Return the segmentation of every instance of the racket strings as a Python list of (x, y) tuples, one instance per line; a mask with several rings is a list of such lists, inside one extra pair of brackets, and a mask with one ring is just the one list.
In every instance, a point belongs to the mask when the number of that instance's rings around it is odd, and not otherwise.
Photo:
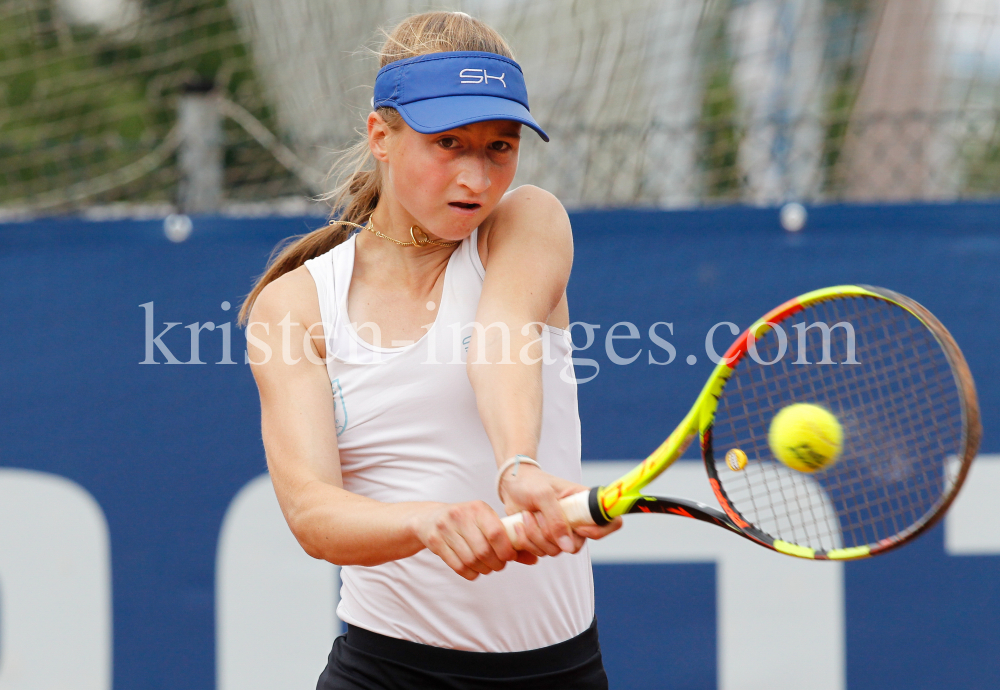
[[(904, 429), (910, 426), (919, 432), (921, 426), (919, 420), (909, 420), (902, 417), (885, 414), (887, 408), (895, 404), (899, 407), (919, 414), (920, 410), (912, 402), (908, 403), (904, 400), (886, 401), (884, 396), (880, 396), (884, 399), (873, 402), (877, 415), (856, 414), (861, 432), (867, 431), (872, 443), (889, 449), (890, 457), (900, 455), (900, 445), (904, 446), (903, 451), (913, 453), (914, 447), (906, 448), (907, 442)], [(869, 387), (873, 384), (893, 388), (894, 384), (884, 375), (884, 370), (894, 366), (901, 371), (899, 385), (905, 393), (907, 385), (926, 384), (926, 377), (917, 370), (919, 381), (906, 381), (907, 376), (913, 377), (914, 370), (911, 365), (914, 356), (909, 339), (905, 334), (901, 334), (897, 324), (887, 322), (882, 324), (881, 332), (884, 341), (891, 342), (894, 337), (901, 347), (897, 352), (888, 357), (884, 347), (878, 348), (877, 354), (882, 355), (882, 361), (875, 360), (875, 366), (868, 371), (868, 380), (861, 383)], [(904, 528), (902, 523), (910, 523), (916, 519), (912, 514), (898, 512), (899, 506), (887, 505), (873, 504), (866, 523), (864, 512), (855, 511), (846, 522), (863, 528), (878, 520), (889, 521), (891, 525), (881, 525), (885, 530), (892, 528), (893, 533)], [(857, 496), (860, 492), (855, 485), (854, 496), (848, 496), (848, 503), (860, 503)], [(891, 466), (897, 462), (889, 465), (889, 472), (899, 472), (900, 468)], [(861, 534), (858, 540), (865, 536), (865, 541), (873, 538), (871, 534)], [(903, 494), (902, 506), (907, 507), (907, 496)], [(921, 478), (915, 471), (918, 485)], [(862, 497), (871, 501), (873, 496)], [(873, 419), (879, 423), (870, 424)], [(866, 422), (869, 428), (864, 430)]]
[[(899, 460), (901, 456), (935, 458), (934, 449), (914, 443), (914, 437), (924, 433), (925, 411), (912, 393), (915, 389), (931, 393), (925, 367), (913, 367), (914, 363), (922, 361), (926, 364), (931, 341), (926, 330), (919, 326), (913, 334), (904, 331), (909, 324), (897, 321), (883, 321), (880, 330), (883, 342), (863, 355), (870, 359), (872, 353), (881, 356), (867, 372), (868, 376), (861, 379), (861, 389), (875, 385), (876, 389), (898, 394), (896, 399), (883, 395), (874, 404), (874, 414), (855, 413), (857, 436), (869, 438), (869, 446), (887, 450), (889, 463), (884, 460), (880, 472), (890, 478), (906, 471)], [(881, 488), (872, 496), (870, 489), (874, 482), (863, 482), (860, 488), (855, 480), (853, 490), (845, 497), (848, 507), (861, 506), (867, 501), (867, 514), (863, 508), (850, 512), (845, 522), (859, 531), (854, 540), (863, 543), (873, 540), (881, 532), (898, 533), (920, 518), (911, 511), (914, 501), (905, 491), (900, 493), (901, 502), (892, 502), (888, 492)], [(938, 475), (933, 466), (924, 469), (918, 465), (910, 471), (914, 478), (913, 488), (920, 492), (923, 504), (931, 504), (937, 497), (929, 494), (926, 487), (937, 483)], [(920, 352), (911, 335), (919, 335), (924, 344), (924, 352)], [(941, 366), (931, 368), (937, 379), (942, 367), (947, 368), (947, 361), (942, 357)], [(897, 381), (886, 375), (894, 366), (897, 372)], [(887, 414), (887, 410), (904, 411), (910, 415)], [(892, 343), (896, 348), (888, 351), (884, 343)], [(832, 491), (844, 488), (833, 483)], [(934, 400), (925, 394), (921, 399)], [(929, 439), (941, 438), (930, 434)], [(910, 318), (903, 310), (896, 310)]]
[[(815, 304), (779, 324), (783, 332), (771, 330), (756, 342), (758, 362), (748, 355), (740, 361), (721, 394), (712, 432), (717, 474), (731, 503), (752, 523), (775, 538), (822, 550), (871, 544), (903, 534), (921, 523), (950, 491), (948, 460), (960, 452), (962, 440), (961, 395), (944, 352), (934, 335), (909, 312), (887, 301), (853, 296)], [(811, 475), (792, 470), (773, 458), (766, 436), (775, 412), (795, 401), (821, 404), (837, 415), (844, 429), (844, 447), (839, 461)], [(736, 447), (746, 452), (751, 461), (742, 472), (731, 472), (722, 460), (726, 450)], [(832, 329), (824, 353), (823, 331), (818, 327), (807, 328), (802, 337), (794, 325), (823, 323)], [(840, 323), (853, 326), (853, 349), (849, 334)], [(847, 364), (852, 353), (857, 364)]]

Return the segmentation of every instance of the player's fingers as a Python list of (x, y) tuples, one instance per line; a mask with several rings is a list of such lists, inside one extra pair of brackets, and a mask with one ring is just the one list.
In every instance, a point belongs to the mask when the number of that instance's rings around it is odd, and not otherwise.
[(489, 506), (485, 506), (485, 510), (481, 511), (477, 516), (477, 524), (481, 533), (490, 546), (490, 553), (496, 558), (500, 565), (495, 570), (502, 569), (506, 562), (515, 559), (516, 551), (513, 546), (500, 519)]
[(466, 536), (458, 531), (458, 529), (452, 529), (444, 532), (443, 536), (446, 543), (455, 554), (464, 566), (471, 569), (480, 574), (486, 574), (492, 571), (478, 559), (473, 550), (466, 540)]
[(523, 525), (528, 547), (533, 552), (537, 551), (539, 555), (555, 556), (562, 552), (559, 545), (548, 539), (543, 530), (545, 517), (540, 513), (535, 513), (525, 512)]
[(441, 535), (433, 535), (427, 539), (427, 548), (439, 557), (451, 568), (458, 574), (469, 581), (474, 580), (481, 574), (466, 566)]
[(559, 541), (553, 541), (551, 536), (553, 531), (547, 523), (548, 518), (544, 514), (539, 512), (534, 514), (548, 544), (552, 544), (558, 551), (557, 555), (560, 553), (575, 553), (580, 550), (586, 540), (582, 537), (578, 536), (572, 532), (557, 538)]
[[(537, 557), (542, 557), (547, 555), (544, 550), (535, 545), (528, 533), (528, 529), (525, 526), (525, 522), (515, 523), (514, 528), (518, 536), (517, 542), (521, 550), (518, 552), (526, 551)], [(529, 513), (525, 513), (524, 521), (526, 521), (530, 518), (534, 520), (533, 516)]]
[(574, 552), (581, 547), (574, 538), (565, 516), (558, 502), (556, 492), (550, 489), (548, 491), (537, 493), (536, 499), (538, 510), (543, 517), (542, 530), (548, 540), (557, 544), (562, 551)]
[(539, 561), (539, 557), (534, 554), (527, 551), (516, 551), (517, 555), (515, 560), (519, 563), (527, 565), (533, 565)]
[(448, 542), (464, 566), (480, 574), (487, 574), (493, 571), (477, 557), (470, 546), (462, 539), (455, 539)]
[(569, 534), (570, 541), (572, 544), (572, 548), (562, 550), (566, 553), (575, 553), (581, 549), (582, 549), (584, 544), (587, 543), (587, 538), (581, 534), (577, 534), (575, 531), (571, 530)]
[[(484, 533), (482, 522), (488, 522), (483, 514), (468, 514), (463, 521), (461, 533), (472, 554), (477, 561), (477, 565), (481, 565), (488, 569), (487, 572), (499, 571), (505, 567), (505, 560), (501, 559), (494, 549), (490, 541)], [(499, 530), (503, 530), (502, 524)]]
[(600, 539), (609, 534), (620, 529), (623, 524), (623, 519), (619, 516), (605, 526), (589, 525), (579, 526), (574, 528), (575, 533), (583, 537), (591, 539)]

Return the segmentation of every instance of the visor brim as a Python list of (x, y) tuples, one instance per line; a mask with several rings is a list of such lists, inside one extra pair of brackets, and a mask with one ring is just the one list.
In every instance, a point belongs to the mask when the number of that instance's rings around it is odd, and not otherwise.
[(534, 129), (544, 141), (549, 142), (549, 137), (533, 118), (528, 110), (518, 102), (499, 97), (463, 95), (435, 98), (412, 102), (405, 105), (385, 105), (395, 108), (409, 126), (418, 132), (426, 134), (438, 133), (477, 122), (495, 120), (506, 120), (515, 121)]

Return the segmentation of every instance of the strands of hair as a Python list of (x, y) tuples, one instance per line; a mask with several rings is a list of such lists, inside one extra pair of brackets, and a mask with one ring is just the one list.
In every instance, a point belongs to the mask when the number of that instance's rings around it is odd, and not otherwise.
[[(356, 143), (341, 154), (334, 163), (327, 179), (333, 183), (330, 191), (319, 198), (331, 206), (331, 224), (308, 234), (290, 238), (276, 247), (265, 271), (256, 283), (240, 309), (239, 323), (244, 326), (248, 321), (253, 304), (265, 286), (279, 277), (303, 265), (306, 261), (321, 255), (349, 238), (352, 226), (336, 222), (341, 220), (362, 225), (378, 205), (382, 182), (381, 172), (369, 149), (367, 138), (362, 136)], [(384, 40), (380, 49), (376, 51), (380, 67), (402, 59), (439, 52), (462, 51), (490, 52), (514, 59), (513, 51), (500, 34), (484, 23), (462, 12), (438, 12), (421, 13), (407, 18), (390, 31), (380, 30)], [(378, 112), (392, 130), (401, 127), (402, 119), (393, 108), (379, 108)]]
[(433, 53), (463, 50), (495, 53), (514, 60), (514, 55), (509, 45), (497, 32), (482, 22), (464, 13), (458, 12), (430, 12), (409, 17), (391, 31), (380, 31), (386, 39), (378, 53), (380, 68), (397, 60)]

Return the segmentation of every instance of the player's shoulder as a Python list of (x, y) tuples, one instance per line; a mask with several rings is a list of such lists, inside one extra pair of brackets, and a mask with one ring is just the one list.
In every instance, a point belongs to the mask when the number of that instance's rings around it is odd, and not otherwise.
[(525, 233), (530, 231), (534, 236), (557, 234), (566, 234), (570, 233), (568, 216), (564, 207), (557, 197), (548, 191), (533, 185), (523, 185), (506, 193), (479, 232), (497, 237), (514, 233)]
[(556, 213), (565, 214), (565, 210), (562, 204), (555, 195), (539, 187), (529, 184), (520, 186), (507, 192), (498, 204), (497, 211), (504, 213)]
[(561, 203), (553, 194), (533, 185), (524, 185), (507, 193), (498, 205), (486, 223), (480, 226), (479, 250), (484, 266), (492, 262), (491, 257), (501, 254), (516, 259), (527, 255), (539, 257), (544, 256), (566, 265), (565, 272), (572, 263), (573, 247), (572, 232), (568, 215)]
[(280, 276), (266, 285), (255, 299), (249, 320), (268, 323), (278, 323), (288, 315), (294, 321), (312, 323), (320, 320), (319, 305), (315, 282), (306, 266), (301, 266)]

